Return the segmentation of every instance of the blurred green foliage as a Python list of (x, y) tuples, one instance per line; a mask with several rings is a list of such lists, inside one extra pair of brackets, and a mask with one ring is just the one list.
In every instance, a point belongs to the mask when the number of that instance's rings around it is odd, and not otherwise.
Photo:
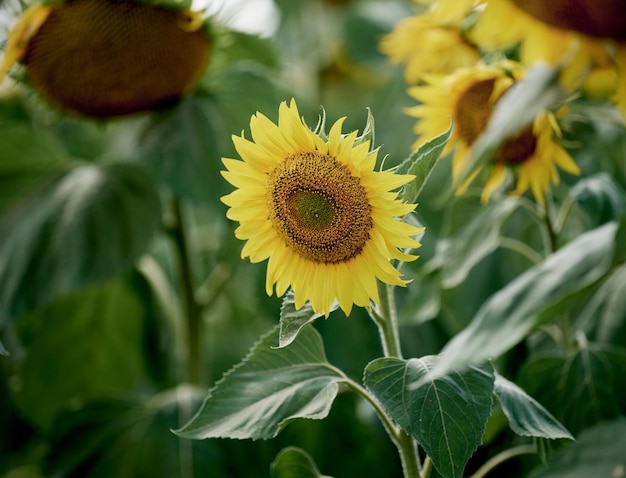
[[(377, 1), (276, 0), (282, 21), (270, 39), (217, 27), (219, 39), (198, 89), (167, 110), (103, 123), (72, 117), (49, 107), (24, 83), (2, 85), (0, 95), (0, 478), (79, 477), (268, 477), (294, 476), (292, 466), (304, 466), (311, 475), (400, 477), (402, 473), (395, 449), (370, 408), (360, 397), (339, 393), (325, 421), (292, 421), (273, 441), (191, 440), (172, 434), (197, 412), (209, 388), (246, 355), (251, 346), (278, 322), (282, 300), (264, 295), (265, 267), (244, 262), (220, 197), (230, 190), (221, 177), (221, 157), (236, 157), (230, 136), (247, 129), (251, 115), (260, 110), (274, 121), (279, 101), (295, 97), (309, 125), (315, 125), (322, 104), (330, 122), (347, 115), (346, 130), (362, 129), (371, 107), (386, 167), (399, 165), (411, 152), (413, 122), (401, 110), (411, 104), (400, 69), (390, 65), (377, 49), (378, 39), (412, 10), (409, 0)], [(459, 198), (452, 195), (449, 156), (432, 165), (417, 196), (416, 220), (426, 228), (420, 260), (402, 266), (414, 282), (397, 293), (405, 357), (419, 357), (439, 353), (456, 336), (479, 349), (486, 345), (466, 328), (476, 316), (486, 317), (481, 335), (497, 334), (503, 348), (493, 362), (496, 369), (548, 409), (580, 441), (568, 447), (565, 439), (553, 442), (555, 461), (537, 476), (562, 476), (573, 453), (597, 449), (599, 440), (624, 432), (623, 420), (601, 425), (626, 413), (626, 311), (624, 262), (626, 258), (626, 130), (607, 106), (579, 98), (563, 128), (564, 142), (582, 170), (581, 177), (564, 177), (548, 201), (561, 221), (555, 245), (572, 254), (545, 251), (545, 230), (527, 206), (528, 199), (500, 198), (483, 207), (476, 189)], [(382, 355), (376, 329), (365, 312), (356, 309), (348, 319), (339, 311), (316, 323), (329, 361), (359, 383), (367, 364)], [(500, 409), (494, 410), (482, 444), (464, 469), (467, 476), (500, 451), (530, 440), (511, 433)], [(537, 455), (518, 457), (499, 468), (500, 476), (523, 477), (542, 465)], [(0, 3), (4, 26), (17, 11), (13, 2)], [(286, 446), (301, 447), (309, 456), (295, 449), (275, 459)], [(188, 335), (189, 318), (196, 321), (193, 337)], [(500, 327), (489, 325), (506, 316)], [(572, 335), (561, 341), (564, 329)]]

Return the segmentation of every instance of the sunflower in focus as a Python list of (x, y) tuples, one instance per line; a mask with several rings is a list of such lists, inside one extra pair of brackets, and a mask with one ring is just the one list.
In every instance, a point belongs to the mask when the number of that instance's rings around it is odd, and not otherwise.
[(328, 316), (335, 300), (348, 316), (353, 305), (367, 307), (371, 301), (378, 302), (377, 281), (402, 286), (407, 283), (389, 260), (394, 259), (409, 261), (417, 258), (400, 250), (406, 248), (417, 248), (420, 244), (412, 237), (423, 231), (398, 219), (415, 209), (415, 205), (403, 203), (393, 190), (411, 181), (415, 176), (374, 171), (377, 155), (376, 151), (369, 152), (369, 142), (357, 142), (357, 131), (342, 136), (342, 118), (333, 125), (326, 139), (310, 130), (299, 114), (296, 103), (293, 99), (289, 104), (281, 102), (277, 125), (259, 112), (250, 121), (252, 140), (233, 135), (234, 145), (242, 160), (223, 158), (226, 169), (222, 175), (237, 189), (221, 199), (229, 207), (227, 217), (240, 223), (235, 232), (237, 238), (246, 241), (241, 254), (256, 263), (268, 259), (266, 285), (267, 294), (272, 295), (275, 285), (277, 296), (284, 294), (289, 287), (293, 288), (295, 305), (299, 309), (308, 299), (314, 311)]
[(203, 72), (209, 57), (211, 38), (203, 20), (198, 12), (154, 6), (132, 0), (68, 0), (51, 4), (33, 6), (24, 12), (8, 34), (7, 43), (0, 65), (0, 80), (18, 61), (23, 63), (30, 84), (49, 101), (61, 109), (89, 117), (102, 118), (122, 116), (155, 109), (173, 103), (193, 88)]
[(582, 86), (595, 96), (610, 92), (626, 118), (626, 2), (622, 0), (553, 0), (548, 2), (543, 0), (488, 0), (470, 34), (472, 40), (484, 48), (491, 50), (499, 50), (516, 44), (520, 44), (520, 60), (529, 66), (539, 61), (562, 67), (561, 84), (569, 90), (579, 87), (585, 80), (589, 80)]
[(382, 38), (380, 44), (380, 49), (389, 59), (393, 64), (405, 64), (405, 81), (410, 84), (415, 84), (420, 81), (424, 73), (448, 73), (460, 68), (473, 65), (481, 58), (475, 45), (469, 42), (460, 26), (456, 24), (441, 24), (435, 20), (427, 13), (422, 15), (408, 17), (399, 22), (395, 27), (393, 31)]
[[(419, 136), (414, 146), (418, 147), (428, 139), (445, 132), (452, 118), (455, 128), (447, 146), (448, 150), (454, 149), (452, 164), (453, 181), (456, 185), (469, 162), (473, 144), (485, 130), (499, 98), (524, 74), (520, 66), (511, 62), (507, 62), (500, 66), (479, 65), (473, 68), (462, 69), (449, 76), (429, 76), (425, 85), (410, 88), (408, 93), (422, 104), (407, 109), (408, 115), (419, 118), (414, 130)], [(488, 177), (481, 196), (482, 202), (487, 202), (494, 192), (504, 184), (511, 173), (517, 176), (517, 184), (513, 194), (521, 195), (530, 189), (538, 202), (543, 204), (545, 194), (551, 182), (557, 183), (559, 179), (557, 166), (570, 174), (579, 174), (579, 169), (567, 152), (554, 139), (560, 133), (551, 113), (545, 111), (538, 115), (533, 123), (513, 137), (507, 138), (487, 168)], [(457, 193), (463, 193), (481, 171), (476, 171), (458, 187)]]

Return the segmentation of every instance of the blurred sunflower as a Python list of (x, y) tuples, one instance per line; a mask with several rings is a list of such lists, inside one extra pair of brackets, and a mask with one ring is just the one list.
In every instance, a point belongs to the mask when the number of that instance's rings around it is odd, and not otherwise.
[[(483, 48), (497, 50), (520, 43), (520, 60), (529, 65), (539, 61), (562, 66), (561, 82), (568, 90), (580, 86), (590, 73), (597, 73), (586, 86), (592, 94), (603, 94), (608, 88), (626, 116), (626, 2), (622, 0), (554, 0), (547, 2), (543, 0), (488, 0), (470, 34), (471, 38)], [(618, 70), (616, 75), (607, 75), (607, 70)], [(597, 81), (599, 77), (605, 81)]]
[(346, 314), (350, 314), (353, 304), (367, 307), (371, 301), (378, 302), (377, 281), (401, 286), (407, 283), (389, 259), (414, 260), (416, 256), (403, 253), (399, 248), (417, 248), (420, 244), (411, 237), (423, 231), (398, 219), (413, 210), (415, 205), (402, 203), (393, 190), (411, 181), (414, 176), (374, 171), (377, 153), (369, 151), (369, 142), (356, 143), (357, 131), (342, 136), (342, 118), (332, 126), (327, 140), (310, 130), (300, 117), (296, 103), (293, 99), (290, 104), (281, 103), (277, 125), (259, 112), (250, 119), (252, 141), (233, 135), (233, 142), (243, 161), (223, 158), (227, 170), (222, 175), (237, 189), (221, 199), (230, 207), (226, 216), (240, 223), (234, 234), (245, 242), (241, 258), (249, 257), (252, 262), (268, 261), (266, 291), (271, 296), (275, 284), (277, 295), (282, 295), (291, 285), (297, 309), (309, 300), (314, 311), (328, 316), (335, 300)]
[(476, 46), (469, 42), (459, 24), (442, 24), (434, 20), (428, 13), (422, 15), (409, 17), (402, 20), (395, 26), (393, 31), (383, 37), (380, 42), (380, 50), (395, 64), (405, 64), (405, 80), (410, 84), (418, 83), (424, 73), (448, 73), (460, 68), (473, 65), (481, 58)]
[[(420, 135), (414, 147), (419, 146), (428, 139), (440, 134), (449, 127), (450, 119), (454, 120), (454, 131), (447, 147), (455, 150), (452, 165), (453, 182), (456, 184), (467, 166), (473, 145), (477, 139), (485, 130), (498, 100), (524, 73), (518, 65), (507, 62), (503, 67), (480, 65), (473, 68), (462, 69), (449, 76), (429, 76), (426, 85), (409, 88), (409, 94), (422, 104), (407, 109), (408, 114), (419, 119), (414, 131)], [(569, 155), (553, 138), (560, 133), (550, 112), (544, 112), (537, 116), (532, 124), (514, 137), (508, 138), (487, 167), (488, 179), (483, 189), (481, 200), (486, 203), (494, 192), (504, 184), (510, 171), (517, 174), (517, 186), (513, 193), (519, 195), (530, 189), (538, 202), (543, 204), (545, 194), (551, 182), (559, 182), (557, 166), (570, 174), (579, 174), (579, 169)], [(481, 171), (476, 171), (456, 190), (461, 194)]]
[(132, 0), (69, 0), (58, 3), (33, 6), (23, 13), (9, 33), (0, 68), (0, 80), (18, 60), (24, 63), (30, 84), (44, 97), (64, 110), (91, 117), (102, 118), (122, 116), (158, 108), (177, 100), (194, 86), (202, 74), (209, 57), (211, 40), (204, 21), (198, 12), (159, 7)]

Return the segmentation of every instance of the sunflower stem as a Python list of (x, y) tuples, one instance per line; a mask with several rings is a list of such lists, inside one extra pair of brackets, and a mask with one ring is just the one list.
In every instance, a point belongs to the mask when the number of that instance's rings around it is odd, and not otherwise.
[(178, 257), (178, 273), (186, 320), (187, 367), (187, 379), (190, 384), (201, 384), (202, 370), (202, 357), (200, 343), (202, 324), (202, 308), (196, 299), (191, 268), (189, 251), (184, 222), (184, 216), (179, 198), (174, 198), (172, 202), (173, 222), (170, 231)]
[(399, 326), (394, 294), (394, 286), (377, 281), (380, 304), (378, 310), (370, 314), (379, 329), (384, 356), (389, 357), (402, 358), (399, 331)]

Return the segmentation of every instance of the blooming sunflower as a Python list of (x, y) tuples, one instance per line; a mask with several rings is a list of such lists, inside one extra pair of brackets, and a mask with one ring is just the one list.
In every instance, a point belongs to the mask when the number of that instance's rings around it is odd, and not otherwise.
[[(472, 68), (462, 69), (449, 76), (429, 76), (426, 85), (409, 88), (409, 94), (423, 104), (406, 109), (409, 115), (419, 118), (414, 130), (420, 135), (414, 147), (418, 147), (426, 139), (437, 135), (448, 129), (451, 117), (456, 127), (448, 144), (448, 150), (455, 149), (452, 166), (453, 181), (455, 185), (467, 166), (474, 143), (485, 130), (498, 99), (523, 74), (518, 65), (507, 62), (505, 67), (481, 65)], [(503, 185), (510, 170), (517, 172), (517, 184), (514, 194), (520, 195), (530, 189), (538, 202), (543, 203), (545, 193), (551, 182), (558, 182), (559, 177), (556, 165), (568, 173), (579, 174), (579, 169), (565, 150), (553, 138), (560, 133), (552, 115), (546, 111), (538, 115), (532, 124), (515, 136), (507, 139), (488, 166), (490, 174), (482, 193), (482, 202), (488, 201), (494, 191)], [(457, 192), (462, 193), (478, 173), (474, 173), (468, 180), (461, 184)]]
[(300, 308), (308, 299), (314, 311), (328, 316), (335, 299), (346, 314), (350, 314), (353, 304), (367, 307), (371, 301), (378, 302), (377, 281), (401, 286), (407, 283), (389, 259), (414, 260), (416, 256), (404, 253), (399, 248), (417, 248), (420, 244), (412, 237), (423, 231), (398, 219), (413, 210), (416, 205), (403, 203), (393, 190), (411, 181), (414, 176), (374, 171), (377, 151), (370, 152), (368, 140), (359, 144), (356, 131), (344, 136), (341, 132), (343, 118), (332, 125), (327, 140), (310, 130), (300, 116), (296, 103), (293, 99), (288, 106), (286, 102), (280, 104), (278, 123), (274, 123), (261, 113), (254, 114), (250, 123), (252, 141), (233, 135), (234, 146), (243, 160), (224, 158), (224, 178), (238, 189), (221, 199), (229, 208), (227, 217), (240, 223), (235, 232), (237, 238), (246, 241), (241, 254), (256, 263), (268, 259), (266, 289), (269, 296), (276, 286), (277, 296), (283, 295), (289, 286), (293, 289), (296, 308)]
[[(561, 82), (567, 89), (578, 87), (590, 73), (599, 70), (616, 69), (620, 77), (612, 89), (615, 94), (614, 98), (626, 116), (626, 2), (622, 0), (554, 0), (547, 2), (543, 0), (488, 0), (470, 34), (471, 39), (482, 47), (497, 50), (520, 43), (520, 60), (529, 65), (539, 61), (562, 67)], [(593, 80), (588, 88), (593, 88)]]
[(480, 58), (478, 49), (467, 40), (459, 24), (441, 24), (435, 20), (427, 13), (422, 15), (409, 17), (402, 20), (395, 26), (392, 32), (382, 37), (380, 44), (380, 50), (395, 64), (405, 64), (405, 78), (408, 84), (418, 83), (424, 73), (449, 73), (459, 68), (474, 65)]
[(9, 33), (0, 68), (0, 80), (18, 60), (24, 63), (29, 81), (49, 101), (65, 110), (91, 117), (103, 118), (121, 116), (154, 109), (173, 102), (195, 85), (208, 61), (211, 39), (199, 13), (154, 6), (132, 0), (69, 0), (46, 5), (33, 6), (24, 12)]

